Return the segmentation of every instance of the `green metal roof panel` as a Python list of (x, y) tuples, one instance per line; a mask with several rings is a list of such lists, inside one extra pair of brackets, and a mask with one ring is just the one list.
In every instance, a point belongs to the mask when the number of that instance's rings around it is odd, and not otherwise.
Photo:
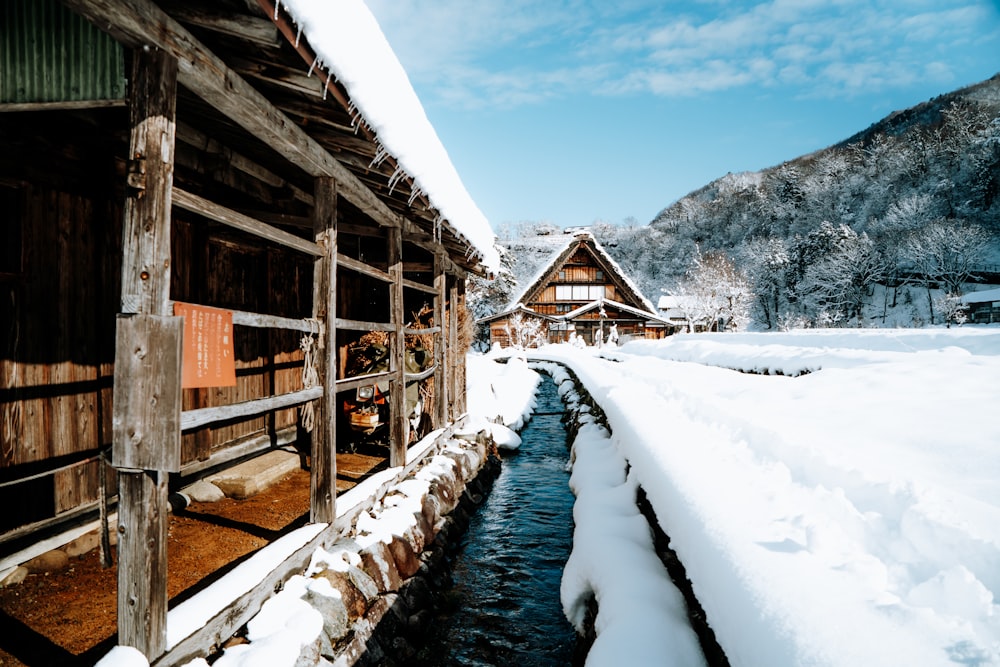
[(0, 0), (0, 103), (59, 102), (124, 99), (125, 93), (124, 53), (121, 45), (81, 17), (68, 10), (57, 0)]

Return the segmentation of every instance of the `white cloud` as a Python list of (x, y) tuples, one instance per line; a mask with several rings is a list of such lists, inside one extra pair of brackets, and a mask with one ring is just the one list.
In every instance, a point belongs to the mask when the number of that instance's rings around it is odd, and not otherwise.
[(367, 0), (413, 80), (452, 104), (467, 106), (528, 104), (588, 90), (606, 94), (645, 93), (661, 96), (683, 96), (757, 85), (796, 85), (800, 95), (818, 96), (858, 94), (911, 84), (918, 77), (930, 75), (943, 82), (953, 71), (946, 64), (950, 49), (966, 42), (983, 22), (997, 22), (997, 12), (984, 0), (890, 0), (874, 3), (864, 0), (772, 0), (751, 5), (715, 0), (665, 4), (656, 0), (629, 0), (610, 4), (597, 0), (476, 0)]

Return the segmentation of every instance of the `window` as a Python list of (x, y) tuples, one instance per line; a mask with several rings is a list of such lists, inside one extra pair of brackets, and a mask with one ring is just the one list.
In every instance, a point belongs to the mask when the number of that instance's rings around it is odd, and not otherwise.
[(602, 270), (598, 269), (597, 269), (595, 273), (595, 280), (598, 281), (603, 281), (604, 279), (604, 275)]
[(601, 285), (556, 285), (556, 300), (579, 301), (591, 301), (605, 297), (605, 287)]
[(558, 274), (558, 280), (563, 281), (566, 279), (566, 271), (564, 270), (560, 270)]

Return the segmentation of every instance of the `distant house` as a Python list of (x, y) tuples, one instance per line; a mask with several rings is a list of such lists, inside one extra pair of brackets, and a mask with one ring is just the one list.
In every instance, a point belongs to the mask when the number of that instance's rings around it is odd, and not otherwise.
[(651, 302), (646, 299), (618, 265), (589, 232), (574, 234), (566, 244), (554, 253), (551, 259), (504, 311), (479, 320), (479, 324), (489, 326), (491, 342), (506, 346), (517, 343), (518, 332), (526, 327), (535, 330), (541, 326), (544, 334), (528, 346), (543, 342), (557, 343), (570, 340), (574, 334), (588, 344), (608, 340), (614, 330), (620, 338), (660, 338), (680, 328), (657, 315)]
[(968, 307), (969, 323), (984, 324), (1000, 322), (1000, 288), (969, 293), (962, 296), (962, 303)]
[(706, 318), (696, 319), (691, 323), (692, 313), (696, 311), (694, 307), (686, 305), (685, 300), (690, 301), (694, 298), (675, 295), (661, 295), (658, 300), (657, 307), (658, 315), (677, 330), (691, 330), (695, 332), (709, 331), (717, 331), (724, 327), (725, 321), (708, 322)]

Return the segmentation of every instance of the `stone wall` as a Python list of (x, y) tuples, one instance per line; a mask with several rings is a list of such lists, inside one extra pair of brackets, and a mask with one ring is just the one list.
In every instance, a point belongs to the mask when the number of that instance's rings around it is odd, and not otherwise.
[[(468, 526), (470, 515), (488, 492), (500, 469), (496, 446), (484, 431), (473, 436), (451, 438), (440, 443), (438, 452), (392, 488), (373, 508), (360, 516), (350, 531), (327, 549), (317, 551), (308, 570), (287, 583), (282, 594), (301, 599), (322, 615), (322, 631), (302, 648), (297, 664), (302, 667), (309, 665), (403, 665), (414, 656), (431, 619), (439, 593), (450, 586), (450, 576), (444, 553), (461, 538)], [(257, 640), (252, 620), (243, 634), (228, 641), (225, 648), (250, 643), (239, 648), (250, 651)]]

